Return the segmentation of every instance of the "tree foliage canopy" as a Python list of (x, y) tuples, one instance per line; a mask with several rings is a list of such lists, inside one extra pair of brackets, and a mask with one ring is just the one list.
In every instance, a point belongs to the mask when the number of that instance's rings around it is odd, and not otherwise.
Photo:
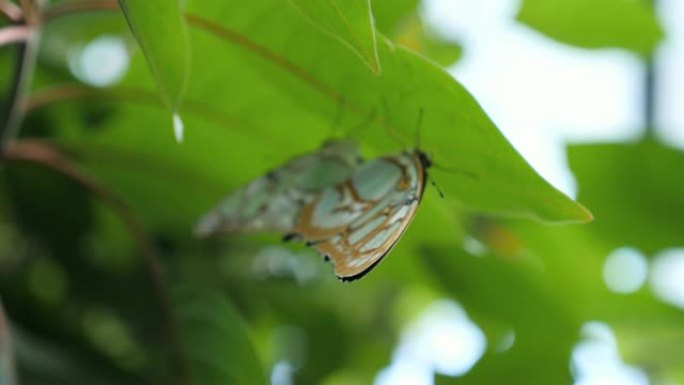
[[(684, 154), (650, 138), (636, 142), (569, 146), (568, 157), (579, 184), (579, 204), (543, 180), (507, 141), (471, 94), (443, 69), (460, 56), (460, 45), (440, 38), (422, 21), (417, 0), (252, 0), (245, 2), (218, 0), (66, 0), (41, 2), (4, 2), (2, 29), (27, 26), (33, 31), (1, 52), (2, 87), (14, 91), (6, 98), (0, 176), (0, 294), (11, 329), (13, 348), (0, 344), (0, 354), (14, 357), (21, 384), (266, 384), (270, 367), (282, 359), (294, 363), (296, 384), (368, 384), (390, 360), (403, 326), (437, 298), (456, 299), (484, 332), (489, 346), (480, 361), (462, 378), (438, 377), (438, 384), (570, 384), (569, 359), (585, 322), (603, 321), (615, 331), (624, 359), (647, 369), (654, 380), (683, 381), (684, 313), (659, 301), (645, 289), (623, 297), (610, 292), (602, 281), (603, 261), (612, 250), (629, 245), (651, 257), (668, 248), (682, 247), (682, 183), (677, 170), (684, 170)], [(353, 138), (368, 158), (418, 147), (437, 163), (429, 175), (444, 193), (443, 200), (429, 186), (413, 224), (380, 268), (361, 281), (341, 285), (319, 258), (304, 246), (283, 246), (276, 234), (197, 240), (191, 232), (197, 218), (223, 196), (295, 156), (316, 150), (324, 140), (337, 137)], [(516, 20), (560, 42), (586, 48), (619, 48), (647, 58), (664, 36), (651, 6), (639, 0), (524, 0)], [(79, 66), (89, 43), (104, 36), (122, 40), (131, 61), (124, 77), (116, 85), (95, 86)], [(515, 331), (515, 344), (503, 353), (494, 348), (509, 330)], [(171, 130), (184, 125), (184, 140), (178, 144)], [(16, 86), (24, 71), (30, 71), (27, 84)], [(479, 253), (465, 245), (480, 244)], [(107, 67), (101, 56), (96, 66)]]

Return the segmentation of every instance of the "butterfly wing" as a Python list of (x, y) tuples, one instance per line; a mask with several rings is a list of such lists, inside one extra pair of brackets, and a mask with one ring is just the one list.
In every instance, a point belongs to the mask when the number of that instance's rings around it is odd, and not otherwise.
[(216, 207), (201, 218), (196, 226), (195, 233), (200, 237), (220, 233), (270, 231), (291, 232), (301, 209), (304, 204), (313, 200), (316, 194), (327, 186), (336, 185), (349, 178), (360, 162), (356, 144), (348, 140), (338, 140), (325, 143), (321, 149), (316, 152), (295, 158), (279, 168), (268, 173), (229, 195)]
[(348, 281), (360, 278), (377, 265), (396, 243), (408, 226), (415, 214), (424, 190), (426, 177), (425, 169), (418, 152), (401, 154), (393, 157), (380, 158), (366, 163), (347, 181), (339, 186), (325, 188), (316, 199), (303, 207), (294, 231), (334, 264), (335, 274), (344, 281)]

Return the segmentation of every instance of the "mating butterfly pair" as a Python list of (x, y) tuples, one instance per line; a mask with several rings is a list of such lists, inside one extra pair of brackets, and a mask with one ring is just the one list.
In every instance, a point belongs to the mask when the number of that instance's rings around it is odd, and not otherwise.
[(397, 242), (414, 216), (424, 191), (427, 176), (426, 170), (432, 164), (427, 156), (418, 150), (380, 158), (364, 162), (359, 155), (357, 146), (350, 140), (328, 141), (318, 152), (297, 157), (279, 168), (257, 179), (228, 196), (213, 210), (200, 219), (195, 232), (201, 237), (219, 233), (270, 231), (283, 232), (286, 240), (299, 239), (314, 247), (328, 260), (334, 264), (334, 272), (342, 281), (351, 281), (362, 277), (378, 264)]

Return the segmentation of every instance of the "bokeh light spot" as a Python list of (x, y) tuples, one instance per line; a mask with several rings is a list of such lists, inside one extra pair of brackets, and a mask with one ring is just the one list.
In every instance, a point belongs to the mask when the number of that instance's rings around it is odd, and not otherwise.
[(616, 293), (625, 294), (632, 293), (640, 289), (646, 281), (648, 274), (648, 263), (645, 257), (637, 250), (632, 248), (624, 247), (615, 250), (609, 254), (605, 261), (603, 268), (603, 275), (604, 281), (610, 290)]
[(281, 360), (276, 363), (273, 367), (271, 372), (270, 381), (271, 385), (293, 385), (293, 376), (294, 370), (291, 364), (286, 360)]
[(637, 367), (626, 365), (620, 358), (616, 338), (608, 325), (598, 322), (588, 322), (582, 328), (583, 339), (573, 348), (571, 366), (576, 381), (573, 385), (649, 385), (649, 380), (644, 371)]
[(120, 37), (109, 35), (104, 35), (95, 39), (82, 48), (72, 51), (69, 57), (69, 67), (75, 77), (86, 84), (99, 87), (103, 87), (110, 86), (120, 81), (126, 72), (130, 61), (128, 52), (125, 43)]
[(394, 353), (392, 364), (379, 373), (375, 381), (375, 385), (395, 385), (400, 384), (423, 385), (431, 385), (434, 372), (451, 376), (459, 376), (468, 372), (484, 353), (486, 346), (486, 340), (484, 334), (477, 325), (470, 320), (462, 307), (450, 300), (438, 300), (428, 307), (426, 311), (414, 322), (406, 327), (402, 333), (400, 342)]
[(516, 335), (515, 331), (512, 329), (505, 333), (499, 341), (499, 342), (496, 346), (495, 351), (499, 353), (505, 352), (511, 349), (515, 343)]
[(261, 249), (254, 259), (252, 269), (256, 275), (264, 277), (292, 277), (297, 283), (302, 284), (308, 283), (316, 278), (318, 272), (317, 265), (320, 261), (313, 258), (309, 255), (297, 253), (283, 247), (277, 246), (271, 246)]
[(684, 308), (684, 249), (669, 249), (659, 254), (653, 261), (650, 279), (650, 283), (652, 291), (660, 300), (680, 308)]

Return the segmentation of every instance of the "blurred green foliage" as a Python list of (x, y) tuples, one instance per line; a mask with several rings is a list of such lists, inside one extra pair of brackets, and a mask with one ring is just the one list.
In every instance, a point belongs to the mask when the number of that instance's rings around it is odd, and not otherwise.
[(565, 43), (585, 48), (620, 48), (630, 50), (646, 57), (653, 52), (664, 33), (657, 19), (652, 0), (524, 0), (517, 16), (518, 20), (553, 38)]
[[(10, 323), (21, 384), (264, 384), (275, 363), (285, 360), (293, 364), (296, 384), (368, 384), (389, 361), (403, 326), (437, 298), (457, 299), (487, 336), (488, 350), (471, 371), (459, 378), (439, 377), (438, 384), (571, 384), (569, 361), (584, 322), (605, 321), (617, 334), (623, 356), (658, 380), (684, 381), (682, 312), (657, 300), (644, 289), (625, 297), (609, 292), (600, 275), (607, 254), (620, 246), (632, 246), (651, 256), (665, 248), (682, 247), (682, 191), (683, 153), (650, 139), (628, 144), (574, 145), (569, 148), (570, 164), (578, 179), (579, 198), (598, 218), (591, 225), (568, 224), (588, 221), (592, 214), (539, 177), (499, 132), (474, 98), (436, 63), (449, 64), (460, 56), (459, 42), (441, 40), (422, 20), (416, 0), (335, 1), (185, 0), (188, 47), (177, 1), (119, 2), (128, 5), (126, 19), (115, 3), (65, 0), (46, 4), (43, 38), (20, 141), (29, 145), (5, 151), (0, 170), (0, 292)], [(446, 195), (443, 200), (429, 187), (413, 224), (385, 262), (366, 279), (341, 285), (318, 256), (301, 246), (281, 245), (277, 235), (236, 236), (199, 242), (190, 232), (197, 218), (224, 195), (296, 155), (317, 149), (323, 140), (350, 135), (370, 157), (420, 145), (440, 165), (429, 171)], [(644, 54), (652, 51), (661, 34), (651, 7), (619, 4), (618, 0), (550, 6), (542, 1), (524, 1), (518, 19), (561, 41), (586, 47), (622, 47)], [(92, 88), (76, 78), (70, 68), (71, 55), (103, 33), (124, 39), (132, 59), (125, 77), (116, 87)], [(186, 141), (179, 146), (170, 134), (171, 118), (162, 100), (173, 109), (181, 98), (180, 110), (186, 127)], [(511, 349), (499, 353), (495, 344), (511, 329), (516, 339)], [(11, 74), (14, 52), (4, 48), (0, 56), (3, 73)], [(475, 239), (485, 251), (476, 257), (462, 246)], [(419, 143), (416, 133), (418, 116), (424, 111)], [(13, 78), (7, 75), (0, 82), (7, 89)]]

